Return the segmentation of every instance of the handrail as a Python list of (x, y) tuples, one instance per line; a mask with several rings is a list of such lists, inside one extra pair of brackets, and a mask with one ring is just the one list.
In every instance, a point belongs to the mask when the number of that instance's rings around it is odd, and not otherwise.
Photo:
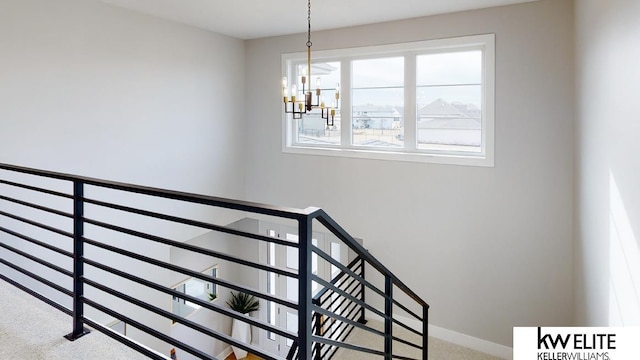
[[(97, 277), (84, 277), (84, 265), (121, 279), (195, 304), (232, 319), (239, 319), (259, 328), (293, 341), (293, 346), (287, 357), (306, 360), (332, 358), (340, 348), (382, 355), (387, 359), (406, 357), (393, 354), (392, 343), (396, 341), (421, 350), (423, 359), (427, 359), (428, 315), (429, 305), (415, 293), (323, 210), (315, 207), (299, 209), (149, 187), (0, 163), (1, 170), (69, 182), (73, 185), (70, 194), (0, 178), (0, 185), (53, 196), (73, 204), (73, 212), (67, 212), (0, 193), (0, 201), (37, 213), (41, 212), (73, 223), (72, 230), (47, 224), (3, 208), (0, 212), (0, 218), (23, 224), (17, 231), (0, 225), (0, 233), (73, 259), (73, 267), (67, 269), (3, 241), (0, 242), (1, 249), (73, 279), (72, 290), (0, 257), (1, 264), (71, 298), (74, 304), (70, 309), (29, 289), (1, 273), (0, 277), (73, 317), (73, 331), (65, 337), (74, 340), (86, 334), (85, 323), (148, 355), (152, 353), (129, 340), (109, 333), (104, 326), (84, 316), (84, 304), (118, 319), (125, 320), (155, 338), (173, 344), (201, 358), (215, 359), (200, 350), (110, 308), (95, 298), (84, 296), (84, 287), (89, 286), (122, 301), (186, 326), (203, 334), (252, 352), (266, 359), (279, 359), (279, 357), (249, 344), (244, 344), (221, 332), (208, 328), (100, 282)], [(108, 263), (96, 256), (84, 257), (84, 244), (95, 250), (104, 251), (168, 271), (200, 279), (227, 289), (244, 292), (266, 301), (293, 309), (298, 315), (298, 334), (274, 326), (268, 321), (245, 317), (239, 313), (174, 290), (162, 284), (120, 270), (113, 262)], [(187, 244), (159, 234), (102, 218), (103, 212), (99, 211), (93, 217), (86, 216), (84, 208), (87, 203), (93, 208), (134, 215), (178, 225), (204, 229), (241, 238), (288, 247), (298, 252), (298, 271), (284, 268), (225, 252)], [(86, 185), (128, 193), (184, 202), (296, 221), (298, 225), (298, 243), (290, 241), (169, 213), (163, 209), (159, 212), (84, 196)], [(131, 237), (140, 240), (172, 247), (188, 253), (213, 258), (264, 273), (284, 276), (298, 281), (298, 301), (239, 284), (227, 279), (214, 277), (175, 264), (102, 241), (99, 237), (85, 236), (85, 225), (119, 238)], [(336, 259), (312, 243), (314, 219), (352, 251), (348, 265)], [(368, 349), (344, 342), (355, 328), (370, 332), (384, 337), (384, 351)], [(23, 228), (37, 228), (42, 232), (73, 241), (72, 251), (22, 232)], [(324, 279), (311, 271), (312, 254), (318, 255), (318, 260), (340, 270), (339, 275)], [(398, 325), (422, 337), (421, 346), (393, 335), (393, 325)], [(422, 332), (416, 330), (394, 317), (394, 306), (422, 323)], [(385, 278), (385, 285), (380, 288), (364, 278), (367, 264)], [(394, 289), (400, 290), (422, 310), (422, 315), (399, 302), (394, 295)], [(384, 320), (384, 330), (380, 331), (366, 325), (365, 311)], [(384, 298), (384, 309), (377, 308), (364, 298), (367, 292)], [(311, 295), (312, 281), (323, 288), (316, 294)]]
[(277, 206), (259, 203), (191, 193), (179, 191), (169, 190), (114, 181), (104, 180), (89, 177), (73, 175), (57, 172), (0, 163), (0, 169), (8, 170), (33, 175), (48, 177), (60, 180), (73, 181), (79, 181), (85, 184), (146, 195), (161, 197), (174, 200), (179, 200), (225, 208), (229, 209), (285, 218), (298, 220), (307, 217), (311, 211), (315, 211), (315, 208), (309, 208), (304, 210), (290, 207)]
[(366, 261), (383, 274), (390, 276), (394, 284), (418, 303), (423, 306), (429, 307), (429, 305), (406, 285), (384, 265), (374, 257), (333, 219), (322, 209), (316, 209), (309, 215), (315, 218), (326, 227), (326, 228), (343, 241), (353, 250)]

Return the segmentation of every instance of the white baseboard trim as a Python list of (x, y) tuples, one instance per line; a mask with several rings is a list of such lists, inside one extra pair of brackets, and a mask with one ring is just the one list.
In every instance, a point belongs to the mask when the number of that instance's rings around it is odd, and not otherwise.
[(429, 324), (429, 335), (435, 338), (468, 348), (504, 359), (512, 360), (513, 356), (512, 348), (485, 340)]
[[(429, 324), (428, 327), (429, 336), (461, 346), (504, 359), (513, 360), (513, 353), (512, 348), (475, 337)], [(416, 319), (395, 315), (395, 319), (412, 328), (422, 332), (422, 323)], [(380, 317), (366, 309), (365, 315), (367, 319), (379, 319)]]
[(232, 350), (231, 346), (226, 347), (221, 353), (216, 356), (217, 359), (223, 360), (227, 358), (231, 354), (233, 350)]

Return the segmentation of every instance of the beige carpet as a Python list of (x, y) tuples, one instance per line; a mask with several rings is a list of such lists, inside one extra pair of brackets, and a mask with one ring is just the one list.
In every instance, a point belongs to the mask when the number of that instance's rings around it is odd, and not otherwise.
[[(66, 340), (63, 336), (71, 331), (71, 317), (46, 304), (0, 279), (0, 343), (0, 359), (5, 360), (127, 360), (147, 359), (146, 357), (99, 332), (95, 331), (73, 342)], [(429, 360), (494, 360), (498, 358), (436, 339), (429, 338)], [(379, 350), (383, 348), (382, 338), (362, 330), (356, 330), (351, 335), (347, 342), (361, 346)], [(366, 360), (380, 358), (372, 355), (344, 350), (340, 350), (333, 359), (342, 360)], [(420, 359), (421, 352), (404, 344), (394, 343), (394, 354)], [(420, 340), (416, 335), (401, 328), (394, 329), (395, 335), (419, 344)], [(369, 322), (367, 326), (382, 329), (382, 322)]]
[(66, 340), (63, 336), (72, 331), (72, 318), (56, 309), (0, 279), (0, 335), (0, 359), (5, 360), (99, 360), (103, 359), (134, 360), (148, 358), (124, 345), (97, 331), (93, 331), (89, 334), (73, 342)]
[[(499, 358), (470, 349), (437, 339), (429, 337), (429, 343), (428, 354), (430, 360), (495, 360)], [(352, 333), (347, 340), (348, 343), (359, 346), (375, 350), (382, 351), (384, 347), (383, 337), (364, 330), (356, 329)], [(345, 349), (341, 349), (336, 353), (335, 360), (358, 360), (383, 359), (383, 357)], [(421, 350), (399, 342), (394, 342), (392, 346), (394, 355), (398, 355), (420, 360), (422, 356)], [(421, 344), (421, 338), (417, 335), (397, 326), (394, 326), (394, 336), (401, 339), (409, 341), (415, 344)], [(366, 326), (382, 331), (383, 329), (383, 323), (379, 321), (369, 321)]]

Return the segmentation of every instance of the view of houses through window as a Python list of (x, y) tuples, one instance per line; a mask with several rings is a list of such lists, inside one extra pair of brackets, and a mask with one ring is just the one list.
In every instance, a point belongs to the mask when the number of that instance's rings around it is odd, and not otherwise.
[[(369, 47), (361, 56), (357, 48), (334, 51), (325, 59), (316, 55), (312, 64), (310, 84), (312, 89), (321, 88), (320, 100), (329, 106), (334, 98), (335, 83), (343, 83), (334, 126), (327, 126), (317, 109), (299, 119), (286, 118), (286, 147), (314, 149), (336, 149), (351, 151), (389, 152), (398, 154), (449, 155), (485, 158), (493, 147), (488, 147), (487, 141), (492, 138), (493, 111), (486, 111), (493, 108), (493, 36), (479, 36), (404, 44), (391, 51), (384, 47)], [(306, 68), (305, 62), (292, 56), (282, 56), (291, 78), (299, 78)], [(303, 98), (301, 92), (296, 97)]]

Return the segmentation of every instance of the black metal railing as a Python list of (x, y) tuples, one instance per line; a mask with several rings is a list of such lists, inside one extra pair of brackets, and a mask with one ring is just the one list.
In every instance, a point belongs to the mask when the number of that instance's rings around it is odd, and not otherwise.
[[(347, 271), (342, 271), (330, 281), (331, 287), (325, 287), (313, 297), (313, 304), (333, 314), (339, 314), (352, 322), (358, 322), (366, 325), (365, 314), (365, 308), (358, 303), (365, 303), (365, 285), (359, 282), (354, 278), (349, 278)], [(344, 342), (355, 328), (351, 323), (342, 321), (335, 317), (329, 316), (324, 313), (314, 312), (313, 331), (315, 335), (327, 339)], [(316, 342), (313, 349), (313, 359), (332, 359), (340, 347), (328, 344)], [(362, 258), (357, 257), (346, 267), (356, 275), (364, 279), (365, 263)], [(348, 299), (334, 288), (349, 295)], [(350, 299), (358, 299), (358, 302)]]
[[(151, 358), (166, 359), (162, 350), (169, 345), (203, 359), (216, 359), (213, 355), (159, 327), (168, 320), (194, 332), (245, 350), (266, 359), (330, 359), (341, 349), (381, 355), (388, 359), (410, 357), (394, 353), (394, 341), (408, 345), (420, 351), (414, 358), (427, 359), (428, 305), (396, 277), (321, 209), (309, 208), (304, 210), (253, 203), (108, 181), (4, 164), (0, 164), (0, 278), (72, 316), (72, 332), (65, 337), (74, 340), (88, 333), (85, 325), (102, 332)], [(263, 318), (248, 317), (229, 308), (176, 290), (153, 275), (157, 270), (173, 276), (193, 277), (231, 291), (243, 292), (254, 296), (264, 303), (274, 303), (297, 313), (297, 332), (275, 325)], [(297, 301), (262, 290), (256, 286), (229, 278), (212, 276), (153, 254), (165, 251), (165, 246), (180, 249), (194, 256), (202, 256), (254, 271), (256, 276), (275, 274), (298, 281)], [(171, 312), (158, 299), (178, 298), (214, 313), (223, 318), (244, 321), (257, 329), (292, 341), (293, 345), (287, 355), (281, 356), (254, 343), (248, 344), (235, 339), (225, 331)], [(233, 238), (292, 249), (298, 253), (297, 270), (273, 265), (232, 252), (189, 244), (177, 235), (183, 228), (192, 233), (209, 231)], [(211, 218), (231, 216), (220, 211), (231, 211), (232, 217), (261, 216), (297, 224), (298, 241), (290, 241), (215, 223)], [(348, 247), (357, 256), (348, 264), (343, 264), (312, 243), (313, 223), (323, 227)], [(376, 350), (349, 343), (349, 334), (355, 329), (382, 336), (385, 348)], [(101, 317), (124, 322), (140, 334), (137, 338), (114, 332), (102, 322), (85, 315), (88, 311)], [(338, 275), (328, 279), (313, 273), (311, 267), (313, 255), (338, 270)], [(420, 337), (418, 344), (394, 334), (394, 328), (402, 327)], [(383, 331), (368, 327), (365, 320), (366, 313), (380, 318), (384, 325)], [(384, 280), (384, 286), (365, 279), (365, 267)], [(142, 344), (148, 338), (165, 345), (151, 346)], [(406, 324), (405, 315), (417, 321), (418, 327)], [(313, 282), (322, 289), (312, 297)], [(370, 295), (383, 299), (377, 303), (368, 302)], [(135, 316), (144, 311), (146, 323)], [(400, 297), (412, 306), (401, 304)]]

